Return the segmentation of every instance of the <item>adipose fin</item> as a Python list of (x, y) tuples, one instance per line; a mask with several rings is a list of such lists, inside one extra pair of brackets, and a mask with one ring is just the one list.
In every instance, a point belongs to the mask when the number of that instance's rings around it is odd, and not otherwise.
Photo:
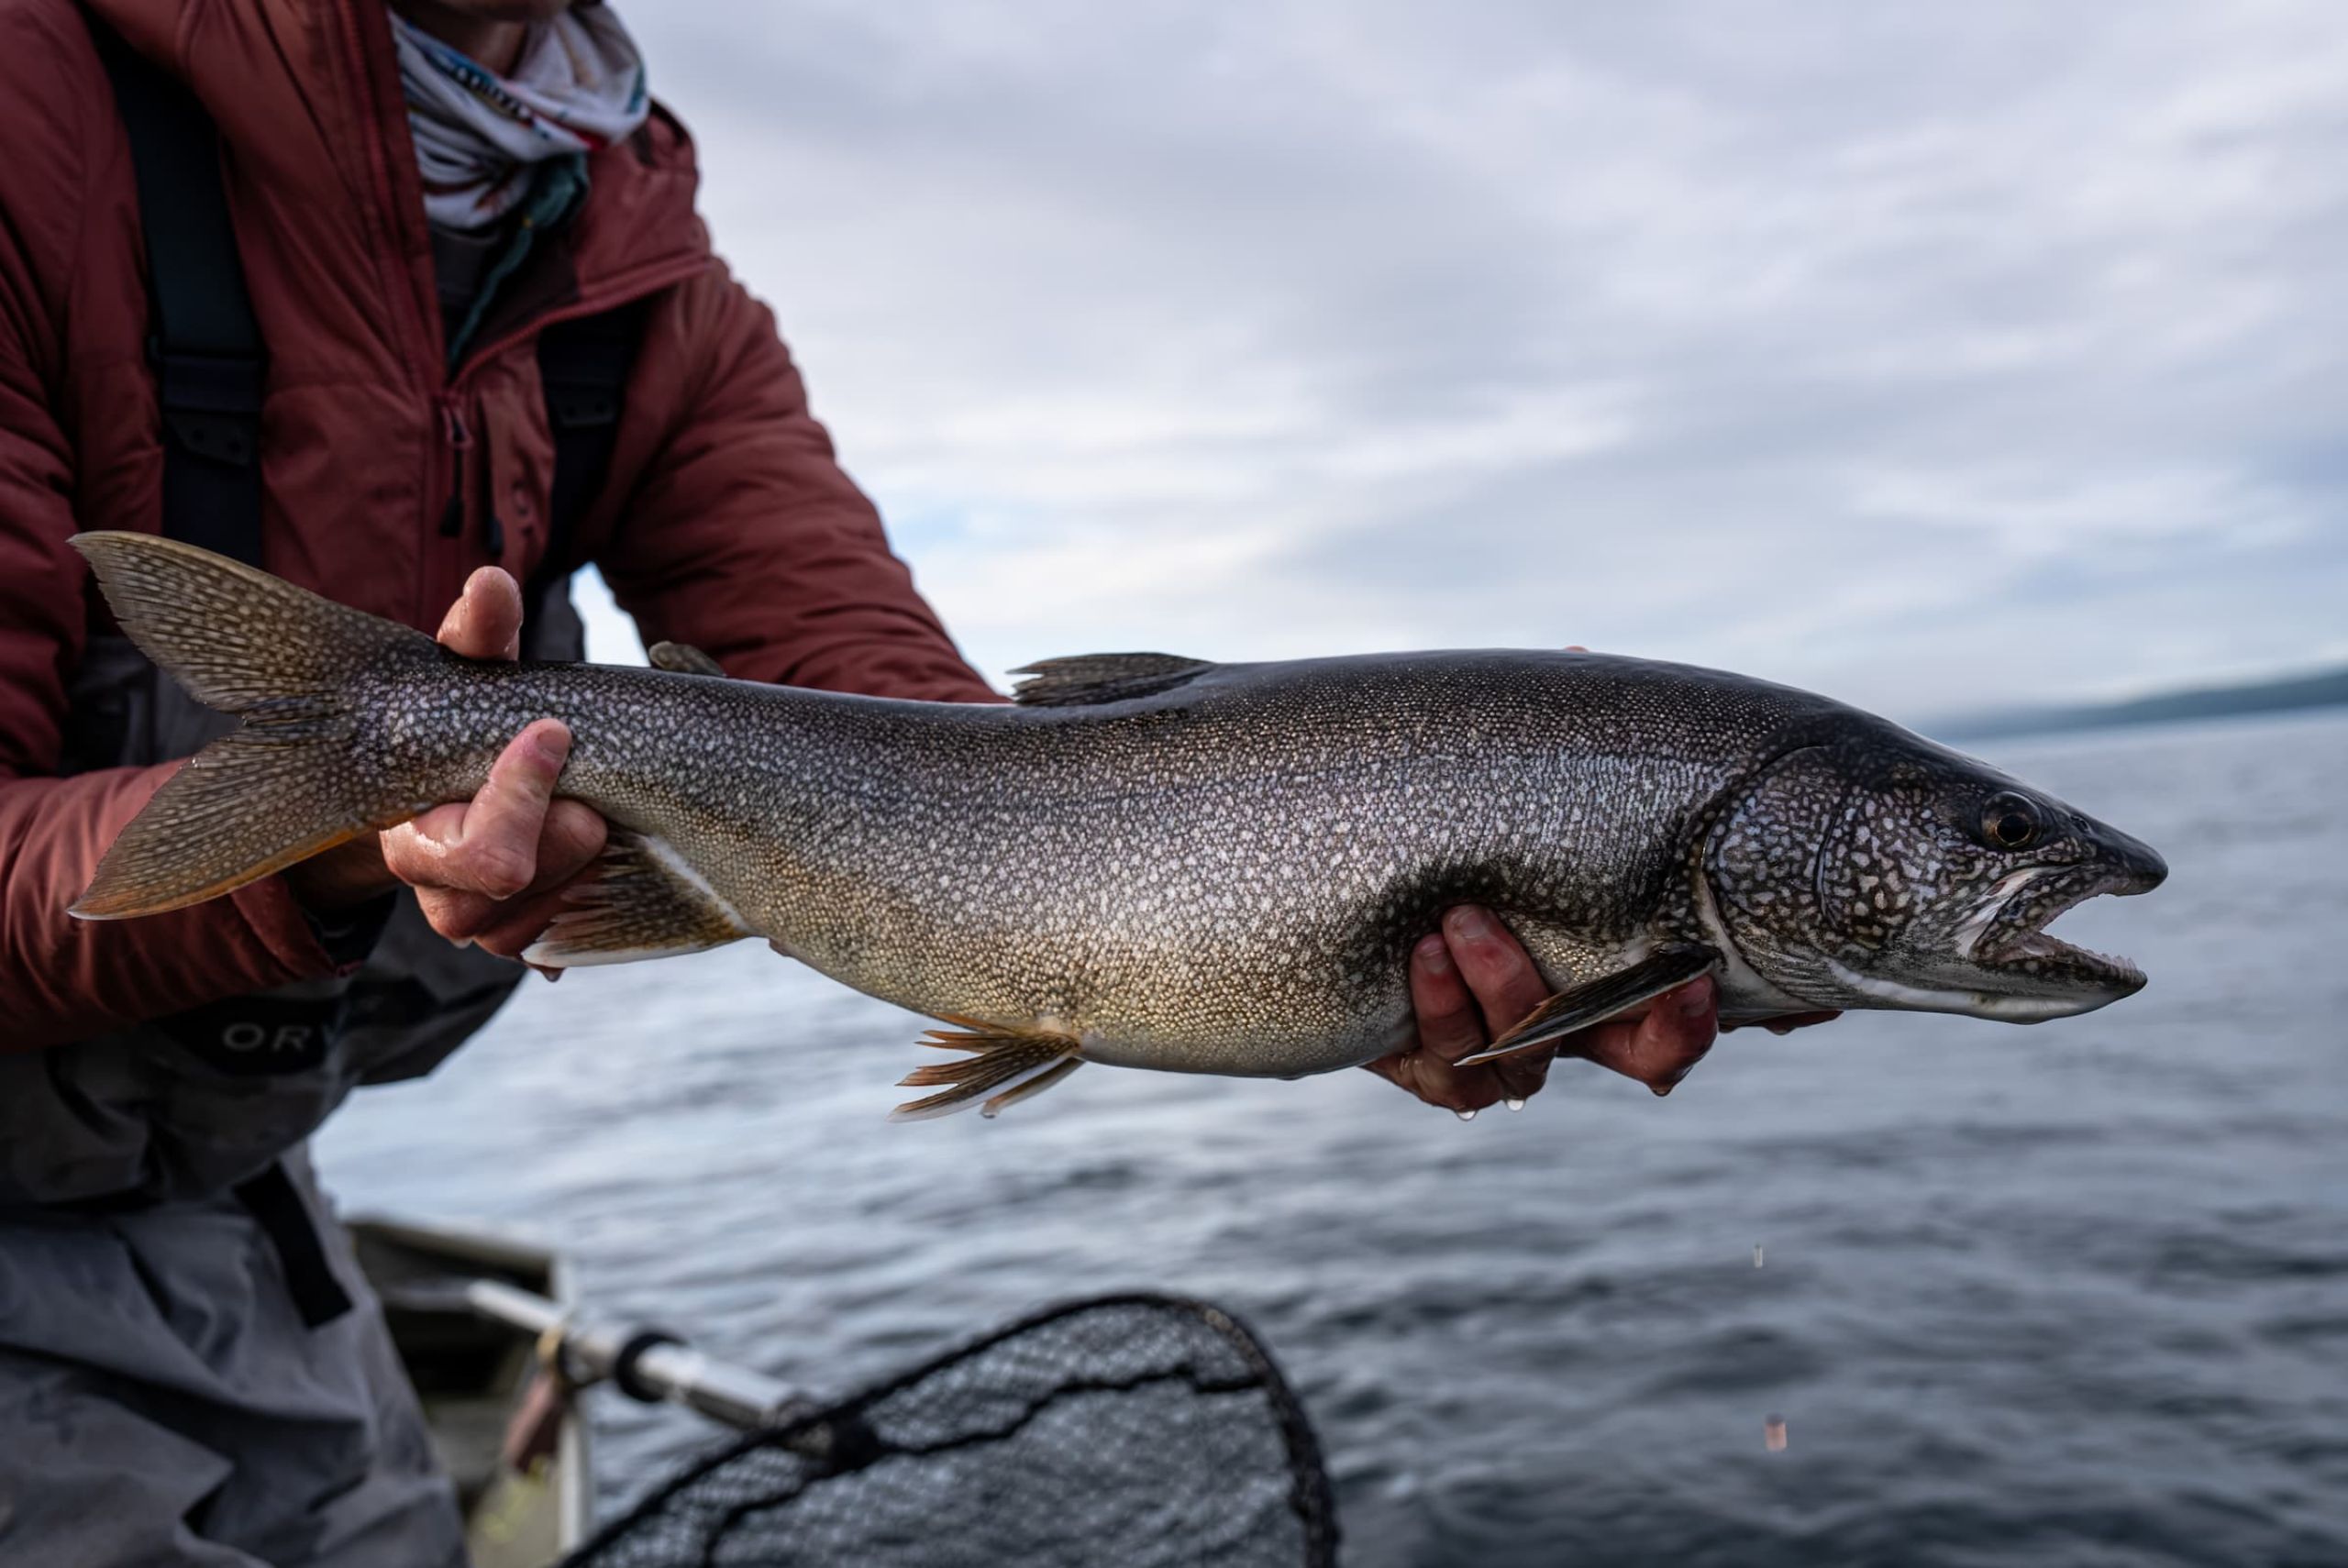
[(718, 661), (696, 646), (670, 641), (654, 643), (648, 651), (648, 661), (655, 668), (668, 672), (724, 679), (726, 674)]

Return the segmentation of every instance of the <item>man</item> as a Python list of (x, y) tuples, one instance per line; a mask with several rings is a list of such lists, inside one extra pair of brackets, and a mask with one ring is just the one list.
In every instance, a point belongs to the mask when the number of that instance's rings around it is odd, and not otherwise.
[[(470, 657), (577, 657), (561, 575), (593, 560), (647, 635), (697, 644), (737, 677), (931, 700), (996, 700), (952, 646), (834, 457), (769, 315), (715, 259), (692, 207), (695, 169), (684, 129), (646, 97), (636, 49), (611, 11), (526, 0), (0, 0), (0, 1562), (423, 1565), (461, 1561), (457, 1518), (372, 1304), (305, 1173), (304, 1140), (354, 1087), (426, 1073), (493, 1012), (524, 972), (514, 963), (604, 843), (595, 813), (554, 797), (569, 736), (551, 720), (518, 734), (478, 794), (190, 911), (98, 925), (66, 917), (107, 843), (176, 764), (219, 728), (112, 631), (67, 540), (76, 529), (170, 526), (166, 472), (135, 160), (101, 50), (126, 49), (188, 86), (218, 131), (227, 206), (268, 363), (254, 502), (261, 565), (347, 603), (421, 626)], [(1480, 911), (1460, 910), (1412, 957), (1421, 1042), (1377, 1068), (1418, 1097), (1464, 1111), (1538, 1088), (1545, 1063), (1449, 1066), (1543, 997), (1524, 952)], [(626, 391), (593, 497), (556, 540), (558, 451), (539, 348), (572, 323), (629, 322)], [(1711, 1043), (1713, 995), (1700, 980), (1633, 1021), (1592, 1031), (1582, 1053), (1666, 1090)]]

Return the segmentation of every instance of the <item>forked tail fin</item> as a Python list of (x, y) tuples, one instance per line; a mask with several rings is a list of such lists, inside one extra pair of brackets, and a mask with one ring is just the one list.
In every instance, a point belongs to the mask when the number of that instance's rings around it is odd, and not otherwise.
[(143, 653), (209, 706), (243, 716), (244, 726), (197, 754), (159, 790), (106, 852), (91, 885), (70, 912), (90, 920), (161, 913), (224, 894), (368, 831), (404, 820), (415, 808), (388, 779), (372, 777), (351, 753), (357, 725), (349, 693), (363, 675), (393, 662), (436, 657), (433, 641), (410, 628), (338, 604), (255, 569), (180, 542), (127, 532), (89, 532), (71, 541), (91, 562), (116, 620)]

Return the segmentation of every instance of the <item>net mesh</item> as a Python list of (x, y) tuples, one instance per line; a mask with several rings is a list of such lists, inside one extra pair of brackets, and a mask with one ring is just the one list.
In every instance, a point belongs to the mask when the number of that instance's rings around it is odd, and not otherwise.
[(795, 1568), (1120, 1564), (1146, 1568), (1334, 1564), (1337, 1531), (1328, 1483), (1306, 1415), (1262, 1346), (1240, 1322), (1213, 1305), (1159, 1296), (1124, 1296), (1064, 1305), (1043, 1312), (827, 1408), (746, 1438), (685, 1469), (568, 1559), (565, 1568)]

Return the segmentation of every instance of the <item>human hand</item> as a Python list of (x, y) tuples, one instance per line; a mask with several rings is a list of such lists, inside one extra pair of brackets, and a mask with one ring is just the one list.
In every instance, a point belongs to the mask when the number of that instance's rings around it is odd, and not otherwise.
[[(1464, 905), (1447, 911), (1440, 933), (1423, 939), (1412, 953), (1409, 975), (1419, 1037), (1414, 1044), (1366, 1066), (1428, 1103), (1471, 1113), (1501, 1099), (1525, 1099), (1541, 1089), (1555, 1051), (1544, 1049), (1464, 1068), (1453, 1065), (1532, 1012), (1548, 996), (1548, 988), (1523, 946), (1485, 910)], [(1707, 975), (1656, 998), (1636, 1013), (1607, 1021), (1568, 1037), (1556, 1050), (1590, 1060), (1646, 1085), (1658, 1095), (1667, 1094), (1709, 1051), (1717, 1032), (1717, 991)]]
[[(512, 957), (532, 944), (563, 907), (562, 894), (593, 863), (605, 843), (607, 826), (598, 813), (578, 801), (552, 798), (571, 739), (565, 724), (548, 718), (526, 725), (497, 758), (482, 789), (469, 801), (443, 804), (382, 834), (371, 834), (292, 867), (285, 874), (298, 899), (315, 911), (349, 907), (404, 884), (415, 888), (426, 920), (444, 937)], [(468, 658), (517, 658), (524, 607), (515, 580), (500, 569), (483, 568), (473, 573), (437, 631), (438, 642)]]

